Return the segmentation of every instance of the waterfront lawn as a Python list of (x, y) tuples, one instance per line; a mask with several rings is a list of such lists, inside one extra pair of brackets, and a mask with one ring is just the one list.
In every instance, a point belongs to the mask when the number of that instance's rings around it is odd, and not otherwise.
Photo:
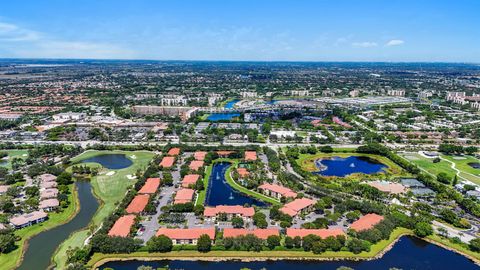
[[(352, 156), (361, 156), (368, 157), (379, 162), (380, 162), (388, 167), (386, 170), (388, 174), (396, 176), (408, 176), (408, 173), (404, 170), (398, 165), (389, 159), (385, 157), (377, 155), (351, 152), (335, 152), (331, 153), (327, 153), (307, 154), (301, 154), (297, 160), (297, 164), (304, 170), (310, 172), (314, 172), (319, 171), (314, 162), (318, 159), (334, 157), (339, 157), (344, 158)], [(364, 174), (354, 174), (350, 176), (346, 176), (345, 178), (355, 178)]]
[(24, 149), (10, 149), (8, 150), (0, 150), (0, 152), (4, 152), (8, 154), (8, 157), (7, 162), (4, 166), (8, 169), (12, 169), (12, 163), (11, 163), (14, 158), (20, 158), (24, 160), (26, 159), (28, 154), (28, 150)]
[(315, 254), (311, 252), (292, 250), (278, 250), (254, 252), (242, 251), (211, 251), (207, 253), (203, 253), (193, 250), (171, 251), (173, 252), (161, 253), (135, 252), (130, 254), (105, 254), (95, 253), (87, 264), (88, 268), (96, 268), (109, 261), (130, 259), (143, 260), (170, 259), (168, 260), (183, 259), (200, 260), (207, 258), (223, 260), (228, 258), (237, 259), (246, 258), (244, 259), (253, 258), (272, 259), (276, 258), (289, 259), (310, 259), (314, 260), (343, 259), (365, 259), (372, 258), (378, 255), (395, 242), (399, 237), (406, 235), (411, 235), (413, 231), (403, 228), (397, 228), (392, 233), (388, 240), (383, 240), (372, 246), (370, 251), (357, 254), (347, 251), (340, 251), (338, 252), (328, 251), (321, 254)]
[(446, 247), (446, 248), (451, 249), (461, 254), (477, 261), (477, 262), (480, 261), (480, 253), (474, 252), (469, 249), (467, 244), (461, 243), (462, 244), (457, 243), (453, 243), (448, 239), (443, 237), (436, 234), (428, 236), (427, 235), (426, 239), (435, 244)]
[(204, 189), (200, 191), (195, 202), (195, 205), (205, 205), (206, 193), (208, 189), (209, 181), (211, 173), (212, 173), (213, 165), (208, 165), (210, 166), (207, 166), (205, 174), (203, 180), (204, 185)]
[[(94, 195), (100, 200), (100, 205), (91, 222), (89, 227), (95, 229), (99, 226), (104, 219), (113, 212), (118, 202), (122, 200), (128, 188), (136, 182), (136, 179), (130, 179), (126, 176), (136, 174), (137, 170), (145, 170), (151, 160), (154, 156), (154, 153), (146, 151), (105, 151), (89, 150), (72, 159), (72, 166), (85, 159), (100, 155), (109, 154), (124, 154), (134, 163), (126, 168), (115, 170), (107, 169), (103, 167), (99, 174), (91, 179), (91, 183)], [(60, 246), (57, 250), (54, 256), (54, 261), (59, 269), (63, 269), (66, 261), (66, 251), (71, 247), (81, 247), (89, 235), (89, 230), (85, 229), (74, 233), (64, 242)], [(86, 163), (81, 165), (94, 166), (100, 166), (96, 163)], [(116, 172), (112, 175), (106, 175), (112, 171)]]
[(20, 262), (23, 255), (24, 250), (26, 246), (26, 241), (32, 237), (42, 232), (53, 228), (68, 222), (70, 220), (75, 216), (79, 209), (77, 193), (73, 183), (69, 186), (70, 192), (68, 195), (68, 199), (70, 203), (67, 208), (64, 208), (63, 211), (58, 213), (54, 212), (49, 213), (49, 218), (45, 222), (37, 224), (15, 231), (15, 235), (20, 239), (16, 243), (17, 247), (15, 250), (7, 254), (0, 254), (0, 263), (1, 269), (13, 269), (17, 267)]

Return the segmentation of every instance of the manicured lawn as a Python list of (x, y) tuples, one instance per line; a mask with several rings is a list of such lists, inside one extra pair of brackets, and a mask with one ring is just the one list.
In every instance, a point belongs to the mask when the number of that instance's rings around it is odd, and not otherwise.
[(24, 249), (26, 240), (46, 230), (51, 229), (67, 222), (74, 217), (79, 209), (78, 206), (78, 202), (76, 192), (74, 188), (74, 184), (69, 186), (71, 192), (68, 196), (68, 199), (70, 202), (69, 206), (59, 213), (51, 212), (47, 221), (15, 231), (16, 236), (20, 237), (20, 240), (16, 242), (17, 248), (13, 251), (7, 254), (0, 254), (0, 269), (14, 269), (20, 262), (21, 257)]
[[(311, 155), (312, 154), (301, 154), (297, 160), (297, 164), (301, 166), (305, 171), (313, 172), (318, 171), (318, 169), (315, 164), (316, 159), (335, 157), (341, 157), (343, 158), (353, 156), (361, 156), (368, 157), (382, 163), (388, 167), (387, 172), (390, 174), (397, 176), (407, 176), (408, 173), (391, 160), (385, 157), (377, 155), (357, 153), (351, 152), (352, 153), (342, 152), (335, 152), (331, 153), (319, 153)], [(348, 176), (345, 178), (349, 178)]]
[(462, 254), (466, 255), (477, 261), (480, 261), (480, 253), (474, 252), (470, 250), (466, 244), (461, 244), (451, 243), (449, 240), (442, 237), (438, 235), (432, 235), (427, 237), (427, 239), (439, 244), (455, 250)]
[(28, 154), (28, 150), (22, 149), (14, 149), (10, 150), (0, 150), (0, 152), (5, 152), (8, 154), (8, 158), (6, 164), (2, 165), (3, 166), (9, 169), (13, 168), (12, 167), (11, 161), (15, 158), (20, 158), (24, 160), (26, 159)]
[(443, 172), (447, 174), (448, 176), (453, 178), (456, 173), (453, 169), (451, 169), (450, 165), (451, 164), (446, 161), (441, 160), (441, 161), (437, 163), (433, 163), (433, 159), (426, 158), (416, 153), (407, 153), (402, 155), (404, 158), (411, 162), (415, 164), (419, 167), (424, 169), (428, 172), (434, 175), (436, 175)]
[(321, 254), (315, 254), (311, 252), (287, 250), (285, 251), (263, 251), (259, 252), (237, 251), (211, 251), (207, 253), (201, 253), (197, 251), (174, 251), (166, 253), (159, 253), (137, 252), (129, 254), (101, 254), (97, 253), (93, 255), (87, 266), (90, 267), (98, 267), (102, 264), (110, 260), (121, 259), (136, 259), (140, 260), (145, 259), (164, 259), (187, 258), (195, 259), (196, 258), (232, 258), (236, 259), (245, 258), (267, 258), (316, 259), (323, 259), (327, 260), (331, 258), (353, 259), (358, 258), (371, 258), (377, 255), (391, 244), (397, 239), (402, 236), (412, 234), (411, 230), (402, 228), (398, 228), (393, 231), (389, 239), (381, 241), (375, 245), (374, 244), (369, 252), (363, 252), (359, 254), (355, 254), (347, 251), (340, 251), (338, 252), (328, 251)]
[(452, 156), (448, 156), (442, 155), (442, 158), (444, 158), (454, 163), (455, 163), (455, 168), (459, 170), (460, 172), (460, 176), (464, 178), (477, 184), (480, 184), (480, 169), (476, 169), (467, 164), (470, 163), (480, 163), (480, 160), (472, 156), (464, 156), (460, 157), (463, 159), (456, 159)]
[[(100, 171), (98, 176), (92, 178), (91, 182), (94, 194), (102, 202), (94, 216), (89, 227), (96, 229), (106, 217), (113, 212), (117, 204), (125, 195), (127, 189), (135, 183), (137, 179), (130, 179), (126, 176), (133, 176), (139, 170), (145, 170), (151, 160), (154, 156), (154, 153), (146, 151), (99, 151), (94, 150), (87, 151), (72, 159), (72, 165), (83, 160), (94, 156), (106, 154), (125, 154), (133, 163), (130, 167), (117, 170), (112, 170), (104, 168)], [(76, 232), (69, 237), (59, 248), (54, 256), (54, 260), (60, 270), (64, 267), (66, 258), (66, 250), (70, 247), (81, 247), (89, 234), (89, 229), (80, 231)], [(84, 163), (90, 166), (99, 166), (99, 164), (93, 163)], [(113, 175), (106, 174), (113, 171)]]
[(201, 191), (199, 193), (195, 202), (195, 205), (204, 205), (204, 204), (206, 197), (206, 193), (208, 189), (210, 175), (211, 175), (213, 167), (213, 165), (209, 165), (206, 169), (206, 172), (203, 179), (204, 187), (205, 188)]

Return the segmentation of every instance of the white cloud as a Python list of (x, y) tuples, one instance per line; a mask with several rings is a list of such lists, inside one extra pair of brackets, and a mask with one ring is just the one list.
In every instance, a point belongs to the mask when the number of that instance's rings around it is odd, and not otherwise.
[(384, 45), (387, 46), (396, 46), (403, 45), (405, 43), (404, 40), (394, 39), (389, 41)]
[[(134, 51), (122, 48), (120, 46), (108, 43), (72, 40), (65, 40), (53, 37), (43, 33), (24, 28), (14, 24), (0, 22), (0, 50), (8, 53), (7, 57), (47, 58), (97, 58), (101, 59), (120, 58), (135, 58), (136, 54)], [(6, 55), (0, 55), (1, 57)]]
[(375, 42), (369, 42), (365, 41), (367, 42), (356, 42), (352, 43), (352, 46), (354, 47), (363, 48), (367, 48), (376, 47), (379, 45)]

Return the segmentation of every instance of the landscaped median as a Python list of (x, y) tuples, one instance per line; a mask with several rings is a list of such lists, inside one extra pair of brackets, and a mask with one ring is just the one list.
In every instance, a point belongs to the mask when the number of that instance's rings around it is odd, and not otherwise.
[(69, 185), (70, 192), (68, 195), (68, 199), (70, 203), (67, 208), (62, 209), (63, 211), (59, 213), (51, 212), (47, 220), (44, 222), (37, 224), (15, 231), (15, 235), (21, 240), (16, 241), (17, 248), (8, 254), (0, 254), (0, 269), (15, 269), (20, 263), (26, 248), (28, 244), (28, 240), (38, 234), (66, 223), (75, 217), (80, 208), (79, 207), (77, 192), (73, 184)]
[(398, 228), (393, 231), (388, 240), (383, 240), (372, 246), (370, 251), (357, 254), (347, 251), (338, 251), (340, 252), (327, 251), (321, 254), (316, 254), (310, 252), (291, 250), (276, 250), (255, 252), (249, 251), (211, 251), (207, 253), (203, 253), (193, 250), (174, 251), (163, 253), (136, 252), (128, 254), (102, 254), (98, 253), (94, 254), (88, 263), (87, 267), (94, 269), (110, 261), (139, 260), (147, 261), (168, 259), (166, 260), (192, 260), (215, 261), (235, 260), (250, 261), (277, 260), (323, 260), (327, 261), (332, 260), (367, 260), (379, 258), (394, 245), (397, 240), (402, 236), (409, 235), (413, 235), (413, 231), (403, 228)]

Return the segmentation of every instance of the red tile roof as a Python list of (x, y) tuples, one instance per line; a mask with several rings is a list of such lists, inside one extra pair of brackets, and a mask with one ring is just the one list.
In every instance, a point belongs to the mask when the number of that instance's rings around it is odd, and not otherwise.
[(237, 168), (237, 172), (239, 175), (239, 176), (243, 178), (248, 176), (249, 174), (248, 170), (245, 168)]
[(269, 236), (274, 235), (278, 235), (276, 236), (280, 236), (279, 229), (270, 228), (264, 229), (255, 229), (251, 230), (243, 229), (229, 228), (225, 228), (223, 232), (223, 236), (224, 238), (231, 237), (237, 237), (241, 235), (253, 234), (254, 235), (261, 239), (266, 240)]
[(203, 167), (204, 163), (204, 161), (201, 161), (195, 160), (190, 163), (189, 168), (193, 171), (197, 171), (201, 168)]
[(235, 151), (217, 151), (217, 154), (220, 156), (228, 156), (234, 152)]
[(205, 151), (196, 151), (194, 154), (194, 158), (197, 160), (203, 161), (204, 160), (206, 155), (207, 155), (207, 152)]
[(213, 227), (211, 228), (193, 228), (189, 229), (169, 228), (161, 228), (157, 231), (156, 236), (164, 235), (170, 238), (171, 239), (181, 240), (192, 239), (197, 239), (202, 235), (206, 234), (207, 235), (212, 239), (216, 238), (215, 237), (215, 228)]
[(300, 199), (296, 199), (293, 201), (284, 205), (284, 206), (279, 210), (286, 214), (293, 216), (297, 215), (299, 212), (308, 207), (315, 204), (316, 200), (309, 199), (307, 198), (302, 198)]
[(405, 188), (402, 184), (398, 183), (381, 182), (375, 181), (377, 182), (368, 182), (367, 184), (383, 192), (391, 193), (396, 194), (404, 193), (405, 192)]
[(180, 148), (178, 148), (174, 147), (176, 148), (172, 148), (168, 151), (168, 155), (171, 156), (176, 156), (180, 154)]
[(190, 186), (195, 184), (196, 182), (200, 177), (200, 175), (196, 174), (187, 174), (189, 175), (185, 175), (182, 181), (182, 187), (186, 187), (186, 188), (190, 187)]
[(176, 193), (174, 201), (174, 204), (182, 204), (190, 202), (193, 200), (194, 193), (194, 189), (184, 188), (182, 189), (181, 189)]
[(144, 185), (139, 191), (140, 194), (152, 194), (156, 192), (157, 192), (158, 188), (160, 184), (160, 178), (148, 178), (145, 183)]
[(245, 151), (245, 160), (248, 161), (255, 161), (257, 159), (257, 155), (255, 151)]
[(127, 237), (129, 234), (132, 226), (133, 226), (135, 219), (135, 215), (127, 215), (120, 217), (115, 223), (108, 233), (109, 236), (114, 236)]
[(218, 205), (220, 206), (212, 207), (206, 207), (204, 211), (204, 216), (208, 217), (212, 217), (215, 216), (220, 213), (232, 214), (236, 214), (241, 215), (247, 217), (251, 217), (254, 215), (255, 211), (253, 207), (245, 207), (238, 205), (231, 205), (233, 206), (225, 205)]
[(292, 237), (292, 238), (298, 236), (302, 238), (308, 235), (313, 234), (311, 235), (316, 235), (322, 238), (326, 238), (330, 236), (333, 236), (346, 235), (344, 231), (341, 229), (336, 228), (334, 229), (303, 229), (287, 228), (286, 235)]
[(360, 231), (367, 230), (372, 228), (384, 219), (384, 217), (373, 213), (372, 213), (361, 217), (361, 218), (351, 224), (350, 228), (356, 231)]
[(279, 185), (267, 183), (264, 183), (257, 188), (262, 189), (263, 189), (275, 192), (276, 193), (278, 193), (285, 197), (290, 198), (294, 198), (298, 195), (290, 189)]
[(126, 212), (130, 214), (133, 213), (142, 213), (145, 207), (148, 203), (150, 195), (146, 194), (140, 194), (142, 195), (137, 195), (130, 203), (126, 209)]
[(164, 157), (159, 165), (162, 167), (167, 168), (168, 168), (172, 167), (175, 161), (175, 159), (176, 158), (172, 157), (167, 156), (169, 157)]

